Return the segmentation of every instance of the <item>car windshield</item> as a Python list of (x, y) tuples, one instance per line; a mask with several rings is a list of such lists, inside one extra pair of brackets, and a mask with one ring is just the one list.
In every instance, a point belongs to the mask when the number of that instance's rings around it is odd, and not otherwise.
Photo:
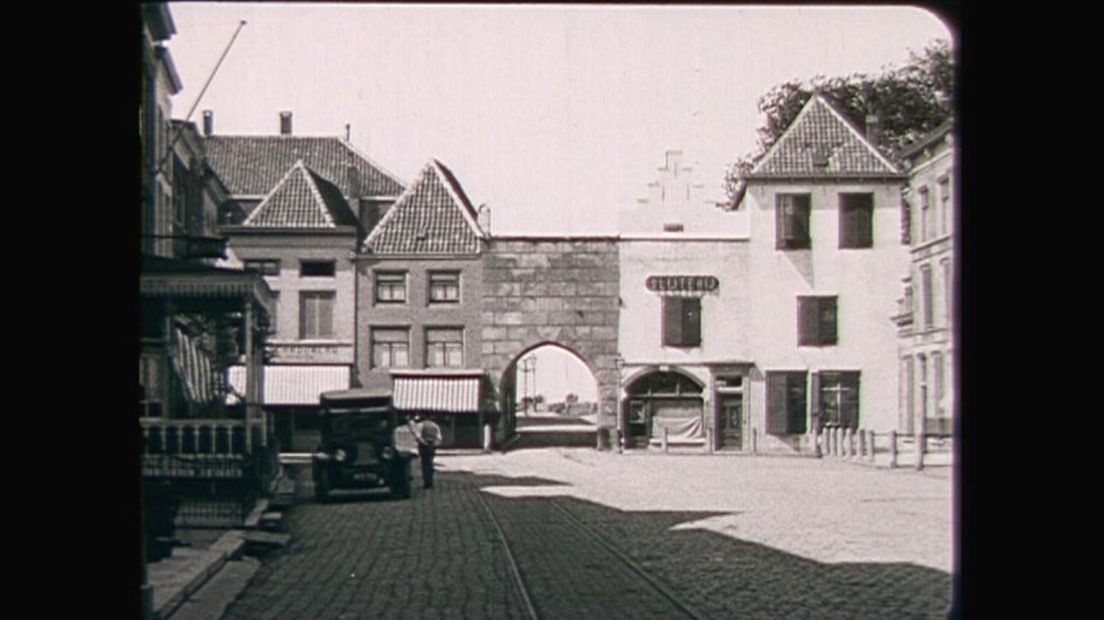
[(353, 440), (374, 438), (389, 435), (392, 429), (389, 415), (385, 413), (379, 414), (342, 414), (333, 416), (329, 424), (329, 433), (333, 438)]

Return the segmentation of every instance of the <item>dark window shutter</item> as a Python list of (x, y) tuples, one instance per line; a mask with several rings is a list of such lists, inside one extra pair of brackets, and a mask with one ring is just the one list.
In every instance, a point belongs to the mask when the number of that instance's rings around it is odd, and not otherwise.
[(848, 199), (850, 195), (844, 194), (840, 194), (839, 217), (839, 248), (849, 248), (854, 247), (856, 234), (855, 210), (852, 204)]
[(837, 298), (831, 297), (829, 298), (820, 298), (816, 300), (818, 319), (817, 338), (818, 344), (835, 344), (837, 341)]
[(768, 407), (767, 434), (782, 434), (786, 433), (787, 417), (787, 373), (767, 373), (767, 403)]
[(822, 429), (824, 425), (824, 421), (821, 409), (820, 377), (819, 373), (812, 373), (810, 390), (811, 394), (811, 402), (810, 411), (814, 426), (818, 431)]
[(683, 337), (682, 322), (683, 315), (681, 298), (664, 297), (662, 301), (664, 318), (664, 334), (663, 345), (676, 346), (682, 344)]
[(872, 228), (873, 194), (840, 194), (840, 248), (863, 248), (872, 247)]
[(818, 344), (817, 332), (818, 318), (816, 298), (806, 297), (798, 297), (798, 344), (802, 346)]
[(857, 430), (859, 425), (859, 407), (860, 397), (859, 386), (860, 373), (856, 372), (842, 372), (840, 375), (840, 387), (844, 389), (841, 394), (841, 410), (840, 414), (842, 426)]
[(811, 195), (797, 195), (792, 198), (794, 198), (794, 238), (795, 242), (791, 247), (807, 248), (811, 246), (810, 238)]
[(701, 300), (698, 298), (686, 298), (681, 300), (683, 313), (682, 336), (682, 344), (687, 345), (699, 345), (701, 341)]
[(789, 228), (790, 220), (787, 215), (788, 206), (790, 197), (786, 195), (776, 195), (776, 249), (783, 249), (788, 247), (788, 241), (791, 234)]
[(858, 232), (856, 240), (858, 247), (873, 247), (873, 195), (863, 195), (863, 206), (859, 209), (858, 220)]
[(806, 423), (806, 408), (807, 398), (805, 373), (790, 373), (787, 377), (787, 386), (789, 395), (788, 410), (788, 421), (787, 432), (791, 434), (804, 434), (807, 428)]

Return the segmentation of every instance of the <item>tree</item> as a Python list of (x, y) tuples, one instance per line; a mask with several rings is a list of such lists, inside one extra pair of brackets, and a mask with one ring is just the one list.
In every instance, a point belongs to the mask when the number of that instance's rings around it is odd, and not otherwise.
[(861, 130), (865, 131), (868, 118), (876, 118), (879, 124), (880, 146), (889, 156), (896, 158), (896, 152), (929, 132), (950, 117), (953, 111), (954, 69), (952, 53), (948, 42), (940, 39), (929, 43), (920, 54), (910, 50), (910, 59), (903, 67), (886, 67), (877, 77), (858, 73), (845, 77), (815, 77), (807, 83), (799, 80), (791, 80), (772, 87), (758, 100), (758, 110), (765, 114), (765, 123), (759, 130), (758, 148), (730, 165), (726, 174), (725, 189), (730, 199), (735, 199), (743, 180), (757, 161), (782, 135), (815, 92), (822, 94), (836, 109)]

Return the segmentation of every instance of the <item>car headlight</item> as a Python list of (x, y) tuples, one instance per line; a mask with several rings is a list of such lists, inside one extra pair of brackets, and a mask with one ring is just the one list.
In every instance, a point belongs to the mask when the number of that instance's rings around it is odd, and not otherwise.
[(334, 458), (339, 462), (344, 462), (347, 456), (347, 454), (344, 450), (339, 448), (335, 451)]
[(390, 446), (385, 446), (381, 451), (382, 458), (386, 459), (390, 459), (394, 457), (395, 453), (394, 449)]

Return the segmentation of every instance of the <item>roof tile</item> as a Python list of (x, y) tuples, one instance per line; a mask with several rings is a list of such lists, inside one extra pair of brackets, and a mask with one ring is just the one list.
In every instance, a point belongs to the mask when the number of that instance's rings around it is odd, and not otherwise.
[(814, 95), (775, 144), (764, 155), (749, 174), (750, 178), (777, 177), (810, 177), (825, 178), (859, 176), (900, 176), (901, 172), (820, 95)]
[(425, 166), (414, 183), (395, 203), (365, 241), (366, 250), (378, 254), (467, 254), (479, 252), (482, 232), (478, 227), (476, 213), (470, 201), (450, 171), (434, 159)]
[[(303, 160), (312, 170), (335, 183), (345, 196), (398, 196), (405, 188), (402, 182), (356, 151), (349, 143), (336, 137), (276, 136), (242, 136), (214, 135), (204, 137), (205, 148), (212, 166), (234, 195), (265, 195), (279, 182), (285, 173), (297, 160)], [(356, 173), (352, 178), (348, 171), (351, 163)]]

